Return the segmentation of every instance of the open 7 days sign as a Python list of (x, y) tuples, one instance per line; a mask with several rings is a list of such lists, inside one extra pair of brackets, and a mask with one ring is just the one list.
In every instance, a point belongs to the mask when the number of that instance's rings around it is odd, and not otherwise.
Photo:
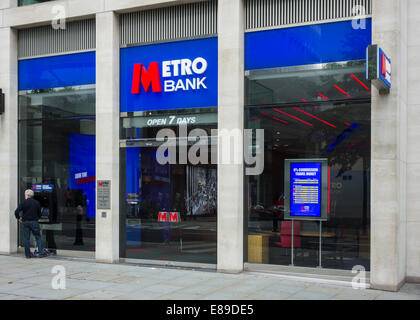
[(168, 43), (162, 44), (125, 48), (121, 49), (121, 112), (148, 111), (158, 110), (217, 106), (217, 39), (213, 38), (203, 39)]

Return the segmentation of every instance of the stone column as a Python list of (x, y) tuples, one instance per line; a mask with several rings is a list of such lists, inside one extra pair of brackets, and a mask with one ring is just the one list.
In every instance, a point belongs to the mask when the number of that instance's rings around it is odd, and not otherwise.
[(96, 210), (96, 260), (100, 262), (114, 263), (119, 262), (119, 151), (119, 38), (119, 16), (112, 12), (105, 12), (96, 14), (96, 180), (111, 180), (111, 210)]
[(17, 251), (17, 223), (14, 215), (14, 211), (18, 205), (17, 200), (18, 186), (17, 182), (18, 178), (18, 156), (17, 147), (18, 125), (17, 100), (18, 89), (17, 76), (17, 31), (10, 28), (0, 28), (0, 41), (1, 45), (0, 56), (0, 87), (5, 95), (5, 112), (0, 117), (0, 218), (0, 253), (4, 253), (9, 254)]
[(407, 33), (408, 39), (408, 58), (405, 67), (409, 66), (408, 70), (407, 91), (408, 89), (407, 106), (407, 116), (408, 120), (407, 125), (408, 132), (407, 143), (407, 245), (407, 281), (414, 282), (420, 282), (420, 209), (420, 140), (420, 43), (420, 2), (416, 0), (408, 0), (407, 17), (408, 29)]
[(371, 189), (371, 272), (370, 278), (372, 287), (385, 290), (397, 291), (404, 282), (406, 273), (406, 189), (407, 97), (407, 27), (406, 23), (407, 15), (407, 1), (373, 0), (373, 43), (380, 45), (389, 56), (392, 62), (392, 88), (389, 95), (380, 95), (377, 89), (372, 87), (372, 144)]
[[(244, 9), (242, 0), (218, 0), (218, 7), (218, 127), (219, 131), (218, 152), (218, 193), (217, 244), (217, 269), (221, 272), (237, 273), (243, 271), (243, 248), (244, 244), (243, 223), (244, 212), (243, 193), (244, 168), (243, 163), (243, 147), (241, 142), (234, 144), (222, 139), (228, 135), (222, 131), (227, 129), (232, 133), (239, 130), (242, 134), (244, 126)], [(226, 161), (230, 154), (230, 161)]]
[(0, 9), (4, 9), (8, 8), (17, 7), (18, 3), (18, 0), (4, 0), (0, 1)]

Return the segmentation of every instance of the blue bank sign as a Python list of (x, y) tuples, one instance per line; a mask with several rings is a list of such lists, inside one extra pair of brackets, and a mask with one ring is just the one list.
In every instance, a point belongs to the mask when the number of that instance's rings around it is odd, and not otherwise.
[(372, 81), (372, 84), (378, 89), (380, 93), (389, 93), (391, 87), (392, 81), (391, 60), (385, 52), (378, 45), (374, 44), (367, 47), (366, 54), (366, 78)]
[(185, 41), (153, 45), (125, 48), (121, 49), (121, 81), (120, 104), (122, 112), (146, 111), (217, 106), (217, 80), (218, 66), (217, 37), (197, 40)]

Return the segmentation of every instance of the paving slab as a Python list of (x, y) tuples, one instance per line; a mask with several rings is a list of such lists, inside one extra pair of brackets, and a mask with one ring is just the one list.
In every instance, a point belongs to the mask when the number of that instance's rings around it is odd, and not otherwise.
[(51, 287), (52, 280), (54, 275), (53, 274), (49, 275), (42, 274), (44, 275), (40, 275), (28, 277), (16, 280), (15, 282), (23, 284), (27, 284), (41, 286), (47, 286)]
[(15, 291), (23, 288), (32, 287), (32, 285), (28, 283), (10, 282), (12, 283), (5, 284), (0, 286), (0, 293), (5, 293), (7, 294), (12, 293), (12, 295)]
[(79, 289), (91, 291), (94, 291), (106, 288), (106, 287), (110, 287), (113, 285), (107, 282), (96, 281), (88, 280), (70, 279), (66, 279), (66, 287), (72, 289)]
[(214, 292), (210, 294), (205, 295), (200, 298), (203, 300), (245, 300), (247, 297), (247, 295), (239, 292), (217, 291), (219, 292)]
[(412, 295), (411, 294), (397, 293), (383, 292), (376, 297), (376, 300), (420, 300), (420, 296)]
[(62, 300), (82, 293), (82, 290), (78, 289), (74, 289), (56, 290), (51, 288), (47, 289), (47, 288), (36, 286), (31, 286), (33, 287), (28, 287), (16, 290), (12, 293), (15, 295), (31, 298), (41, 299), (56, 300)]
[(403, 293), (411, 294), (420, 295), (420, 283), (417, 284), (413, 283), (407, 283), (401, 288), (400, 292)]
[(282, 292), (287, 293), (294, 294), (300, 291), (304, 291), (304, 287), (287, 284), (275, 283), (264, 288), (264, 291), (271, 291), (277, 293)]
[(308, 291), (302, 290), (288, 297), (287, 300), (329, 300), (335, 295), (332, 293), (330, 294), (322, 292), (313, 292), (315, 291), (310, 292)]
[(0, 300), (19, 300), (23, 297), (16, 296), (18, 295), (6, 294), (0, 294)]
[(270, 291), (266, 292), (252, 293), (248, 295), (247, 295), (246, 299), (257, 300), (285, 300), (291, 296), (292, 294), (285, 292), (279, 292)]
[(191, 286), (183, 289), (181, 293), (185, 295), (202, 296), (207, 295), (205, 294), (210, 294), (216, 291), (221, 291), (222, 289), (217, 288), (219, 287), (208, 286), (200, 284), (200, 285)]
[[(345, 288), (334, 286), (322, 285), (314, 284), (316, 285), (309, 286), (306, 288), (305, 289), (306, 292), (311, 292), (322, 293), (334, 296), (335, 295), (340, 294)], [(347, 290), (352, 290), (353, 292), (353, 289), (349, 289)]]
[(86, 293), (74, 295), (68, 298), (68, 300), (112, 300), (121, 295), (121, 293), (119, 292), (114, 292), (106, 290), (96, 290), (98, 291), (93, 291)]
[(5, 285), (11, 282), (16, 282), (20, 280), (19, 278), (14, 275), (11, 275), (7, 277), (5, 276), (0, 277), (0, 286)]
[(166, 294), (171, 293), (175, 294), (183, 291), (184, 287), (165, 284), (159, 284), (155, 285), (152, 285), (147, 287), (147, 291), (159, 293), (162, 295)]
[(124, 295), (137, 292), (142, 292), (140, 291), (144, 290), (150, 286), (155, 285), (155, 283), (151, 282), (150, 282), (146, 284), (142, 282), (138, 281), (138, 282), (127, 284), (115, 284), (111, 286), (106, 287), (107, 290), (118, 293), (121, 295)]
[(331, 300), (373, 300), (377, 297), (375, 296), (363, 295), (357, 294), (353, 294), (345, 292), (342, 292), (332, 297)]
[(119, 278), (122, 278), (118, 275), (112, 274), (113, 273), (108, 274), (104, 273), (100, 272), (102, 273), (92, 273), (85, 277), (84, 279), (89, 280), (96, 280), (106, 282), (110, 282)]
[(115, 299), (132, 300), (164, 300), (160, 298), (164, 295), (158, 292), (148, 291), (147, 288), (144, 290), (130, 293), (129, 295), (127, 294), (116, 296)]

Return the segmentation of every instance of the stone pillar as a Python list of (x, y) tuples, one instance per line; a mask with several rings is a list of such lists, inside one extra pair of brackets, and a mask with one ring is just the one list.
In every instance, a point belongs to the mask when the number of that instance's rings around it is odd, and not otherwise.
[(372, 87), (372, 150), (371, 183), (371, 272), (370, 278), (372, 287), (379, 289), (394, 291), (398, 290), (405, 280), (406, 270), (406, 181), (407, 106), (407, 27), (406, 23), (407, 15), (407, 1), (383, 0), (373, 0), (373, 36), (372, 43), (380, 45), (389, 56), (392, 62), (392, 88), (389, 95), (380, 95), (377, 89)]
[(407, 127), (408, 131), (407, 144), (407, 242), (407, 281), (414, 282), (420, 282), (420, 209), (420, 198), (419, 194), (420, 186), (420, 91), (420, 10), (420, 2), (416, 0), (408, 0), (408, 13), (407, 17), (408, 29), (407, 33), (408, 39), (408, 58), (405, 67), (409, 66), (407, 86), (408, 91), (407, 104), (407, 116), (408, 120)]
[(119, 16), (112, 12), (105, 12), (96, 14), (96, 180), (111, 180), (111, 210), (96, 210), (96, 260), (100, 262), (114, 263), (119, 262), (119, 110)]
[(0, 87), (5, 95), (5, 110), (4, 114), (0, 115), (0, 212), (0, 253), (4, 253), (9, 254), (17, 251), (17, 223), (14, 215), (14, 211), (18, 205), (17, 201), (18, 183), (17, 185), (18, 175), (18, 155), (17, 148), (18, 124), (17, 109), (18, 105), (17, 100), (18, 89), (17, 76), (17, 31), (10, 28), (0, 28), (0, 41), (1, 45), (0, 56)]
[(0, 1), (0, 9), (4, 9), (8, 8), (17, 7), (18, 3), (18, 0), (4, 0)]
[[(244, 260), (243, 253), (244, 240), (243, 227), (244, 208), (243, 201), (243, 182), (244, 178), (243, 153), (242, 143), (232, 144), (222, 138), (227, 136), (222, 130), (238, 130), (242, 133), (244, 126), (244, 9), (242, 0), (218, 0), (218, 7), (218, 127), (219, 131), (218, 148), (218, 194), (217, 243), (217, 269), (221, 272), (237, 273), (243, 271), (243, 264)], [(230, 163), (224, 159), (233, 150)], [(234, 161), (235, 155), (239, 161)]]

